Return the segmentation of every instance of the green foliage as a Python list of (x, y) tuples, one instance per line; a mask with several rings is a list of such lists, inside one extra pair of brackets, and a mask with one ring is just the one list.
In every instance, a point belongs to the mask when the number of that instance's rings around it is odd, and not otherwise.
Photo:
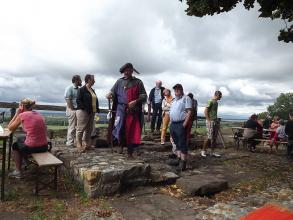
[(278, 97), (273, 105), (268, 106), (268, 108), (267, 109), (270, 116), (279, 115), (281, 118), (286, 119), (288, 118), (288, 115), (290, 111), (293, 111), (293, 93), (281, 93), (279, 97)]
[(258, 119), (265, 119), (268, 114), (269, 116), (269, 113), (267, 112), (262, 112), (258, 114)]
[[(287, 43), (289, 42), (293, 42), (293, 23), (292, 25), (293, 17), (293, 0), (244, 0), (243, 3), (244, 7), (248, 10), (254, 7), (255, 4), (258, 4), (260, 6), (259, 10), (259, 17), (269, 18), (274, 19), (283, 19), (285, 23), (285, 28), (280, 30), (280, 33), (278, 37), (278, 41), (283, 41)], [(206, 15), (211, 15), (218, 14), (229, 11), (235, 8), (238, 4), (242, 2), (242, 0), (187, 0), (186, 2), (188, 6), (186, 10), (187, 15), (191, 16), (202, 17)], [(290, 27), (287, 23), (291, 23)]]

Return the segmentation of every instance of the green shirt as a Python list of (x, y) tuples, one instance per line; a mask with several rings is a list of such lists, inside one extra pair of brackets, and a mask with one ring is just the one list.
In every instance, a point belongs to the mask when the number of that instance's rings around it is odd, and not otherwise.
[(217, 100), (213, 99), (209, 100), (207, 105), (206, 107), (208, 110), (208, 115), (210, 119), (210, 120), (214, 121), (217, 120), (217, 116), (218, 104)]

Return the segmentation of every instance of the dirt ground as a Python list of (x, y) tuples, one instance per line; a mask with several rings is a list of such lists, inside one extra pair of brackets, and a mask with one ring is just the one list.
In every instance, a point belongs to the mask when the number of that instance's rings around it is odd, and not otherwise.
[[(286, 157), (285, 148), (281, 147), (278, 153), (269, 153), (268, 147), (260, 146), (254, 154), (244, 149), (237, 150), (230, 144), (227, 149), (218, 149), (223, 158), (200, 158), (200, 149), (193, 149), (190, 153), (187, 173), (199, 172), (222, 176), (229, 181), (229, 189), (208, 197), (186, 196), (176, 184), (170, 185), (147, 186), (127, 190), (123, 194), (110, 197), (102, 197), (95, 199), (88, 199), (81, 189), (81, 186), (73, 182), (69, 176), (62, 172), (59, 180), (57, 193), (50, 190), (44, 192), (38, 197), (33, 195), (34, 183), (34, 173), (33, 168), (28, 169), (24, 178), (20, 179), (7, 179), (5, 192), (6, 201), (0, 204), (0, 219), (107, 219), (127, 219), (131, 220), (140, 219), (236, 219), (240, 216), (258, 207), (271, 202), (277, 203), (288, 208), (293, 208), (293, 204), (286, 202), (291, 195), (283, 195), (293, 192), (293, 175), (293, 160)], [(144, 147), (140, 158), (145, 157), (145, 161), (149, 163), (165, 163), (167, 156), (169, 152), (150, 152)], [(216, 213), (217, 207), (223, 204), (230, 207), (231, 214)], [(243, 212), (232, 211), (234, 206), (236, 211), (241, 205)], [(283, 197), (278, 195), (282, 191)], [(263, 195), (267, 195), (262, 201)]]

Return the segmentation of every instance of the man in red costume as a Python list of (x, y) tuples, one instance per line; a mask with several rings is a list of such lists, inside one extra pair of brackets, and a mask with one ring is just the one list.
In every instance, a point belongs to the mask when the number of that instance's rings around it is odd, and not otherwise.
[(107, 96), (108, 99), (113, 99), (113, 108), (112, 110), (115, 115), (115, 119), (112, 134), (115, 139), (117, 139), (120, 146), (126, 145), (127, 147), (128, 156), (131, 160), (133, 157), (133, 152), (136, 147), (138, 147), (141, 141), (141, 131), (142, 126), (141, 122), (142, 112), (142, 103), (146, 101), (147, 97), (143, 82), (139, 79), (133, 76), (133, 72), (139, 73), (133, 66), (131, 63), (127, 63), (120, 68), (120, 73), (123, 73), (124, 76), (116, 81), (110, 92)]

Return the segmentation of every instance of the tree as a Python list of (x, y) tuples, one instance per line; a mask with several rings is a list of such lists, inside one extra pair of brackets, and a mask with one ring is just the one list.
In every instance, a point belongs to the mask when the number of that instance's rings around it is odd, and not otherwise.
[(267, 116), (268, 115), (270, 114), (267, 112), (262, 112), (257, 114), (258, 115), (258, 119), (265, 119)]
[(279, 97), (278, 97), (273, 105), (269, 105), (267, 109), (268, 112), (270, 116), (278, 115), (283, 119), (287, 119), (290, 111), (293, 111), (293, 93), (281, 93)]
[[(260, 7), (259, 12), (260, 12), (259, 17), (269, 18), (274, 19), (280, 19), (284, 20), (285, 28), (281, 29), (278, 38), (279, 41), (283, 41), (287, 43), (289, 42), (293, 42), (293, 23), (292, 25), (293, 17), (293, 0), (244, 0), (243, 3), (245, 9), (249, 10), (254, 7), (257, 2)], [(229, 11), (235, 8), (238, 4), (242, 2), (242, 0), (186, 0), (188, 7), (186, 10), (187, 15), (191, 16), (202, 17), (206, 15), (211, 15), (218, 14)]]

